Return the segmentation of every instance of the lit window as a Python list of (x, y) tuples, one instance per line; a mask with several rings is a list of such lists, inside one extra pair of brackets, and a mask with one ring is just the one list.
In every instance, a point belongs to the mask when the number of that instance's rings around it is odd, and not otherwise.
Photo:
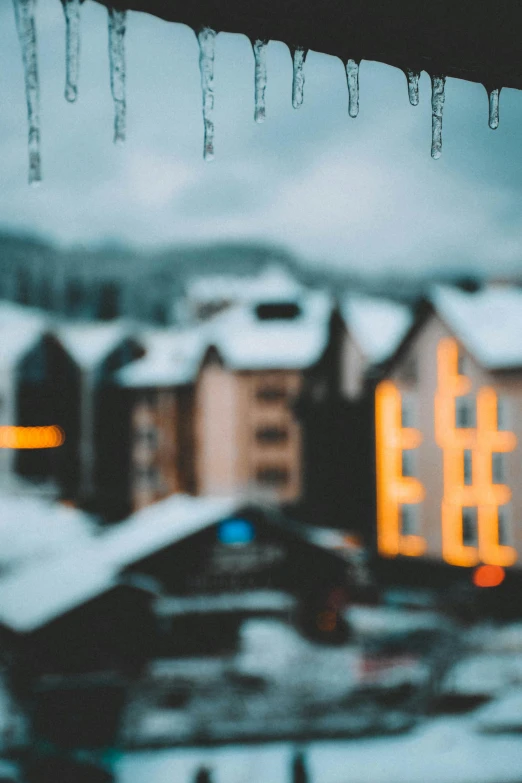
[(272, 486), (279, 486), (287, 484), (289, 480), (289, 473), (286, 467), (267, 466), (257, 470), (256, 477), (259, 483)]
[(456, 405), (455, 411), (456, 417), (456, 428), (474, 428), (476, 425), (476, 409), (475, 400), (468, 396), (462, 396), (455, 399)]
[(500, 546), (508, 546), (511, 544), (510, 525), (510, 517), (508, 508), (505, 506), (498, 507), (498, 542)]
[(494, 484), (501, 484), (505, 482), (505, 455), (500, 452), (492, 452), (492, 479)]
[(462, 509), (462, 541), (465, 546), (476, 546), (478, 542), (478, 534), (477, 511), (476, 507), (463, 506)]
[(472, 474), (472, 451), (469, 449), (465, 449), (463, 453), (463, 471), (464, 485), (468, 486), (472, 485), (473, 481)]
[(402, 451), (402, 477), (413, 477), (415, 474), (414, 456), (414, 451), (410, 449)]
[(261, 444), (268, 445), (282, 443), (288, 440), (288, 432), (286, 428), (278, 427), (265, 427), (261, 428), (256, 431), (256, 440)]
[(418, 511), (417, 506), (410, 504), (402, 504), (400, 511), (400, 519), (401, 533), (403, 536), (418, 535)]

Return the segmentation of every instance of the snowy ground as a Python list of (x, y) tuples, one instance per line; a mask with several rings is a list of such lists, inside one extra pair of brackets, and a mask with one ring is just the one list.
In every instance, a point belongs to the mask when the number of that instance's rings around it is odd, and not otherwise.
[[(411, 733), (394, 737), (355, 740), (314, 742), (299, 746), (305, 753), (311, 783), (522, 783), (522, 739), (518, 736), (485, 736), (477, 732), (472, 717), (461, 718), (443, 718), (427, 722)], [(263, 745), (230, 746), (215, 748), (189, 748), (128, 754), (121, 757), (116, 766), (117, 783), (192, 783), (197, 768), (202, 764), (212, 769), (215, 783), (291, 783), (290, 772), (292, 758), (297, 746), (291, 743), (275, 743)]]

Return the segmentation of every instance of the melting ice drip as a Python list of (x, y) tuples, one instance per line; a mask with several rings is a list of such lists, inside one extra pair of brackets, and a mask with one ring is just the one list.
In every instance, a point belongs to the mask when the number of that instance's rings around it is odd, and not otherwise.
[[(35, 12), (37, 0), (13, 0), (17, 28), (22, 54), (28, 118), (29, 182), (37, 184), (41, 179), (39, 84)], [(124, 142), (126, 132), (125, 51), (126, 11), (109, 7), (108, 12), (110, 82), (115, 111), (114, 126), (114, 142)], [(212, 160), (214, 156), (214, 68), (216, 31), (206, 26), (197, 33), (200, 53), (199, 62), (201, 77), (204, 127), (204, 160)], [(66, 74), (65, 97), (70, 102), (77, 100), (80, 51), (80, 8), (83, 0), (62, 0), (66, 25)], [(252, 41), (255, 64), (255, 121), (261, 123), (266, 117), (265, 95), (267, 84), (267, 70), (266, 57), (268, 40), (259, 38)], [(432, 137), (431, 156), (436, 159), (440, 157), (442, 149), (442, 124), (446, 75), (431, 75)], [(293, 46), (291, 50), (293, 63), (292, 106), (299, 109), (303, 102), (305, 77), (304, 66), (308, 50), (301, 46)], [(359, 109), (359, 60), (349, 59), (345, 63), (349, 100), (348, 109), (350, 117), (357, 117)], [(489, 108), (489, 128), (496, 129), (499, 125), (499, 88), (487, 88)], [(406, 68), (409, 103), (416, 107), (419, 102), (419, 70)]]
[(303, 104), (305, 78), (304, 69), (304, 65), (308, 51), (308, 50), (301, 47), (296, 47), (292, 49), (293, 69), (292, 96), (292, 105), (295, 110)]
[(40, 132), (39, 83), (37, 56), (37, 43), (35, 17), (36, 0), (13, 0), (14, 6), (17, 30), (22, 52), (28, 119), (29, 172), (28, 179), (30, 184), (38, 184), (41, 180)]
[(62, 0), (66, 24), (66, 76), (65, 97), (67, 101), (73, 102), (77, 99), (78, 91), (79, 64), (80, 52), (80, 10), (81, 0)]
[(348, 59), (346, 63), (346, 70), (349, 101), (349, 116), (353, 118), (357, 117), (359, 110), (359, 61)]
[(114, 122), (114, 142), (119, 145), (125, 140), (126, 126), (126, 107), (125, 84), (126, 75), (125, 66), (125, 50), (124, 45), (126, 25), (126, 11), (108, 8), (108, 17), (109, 49), (110, 73), (110, 81), (115, 113)]
[(497, 129), (499, 125), (499, 102), (500, 88), (496, 88), (494, 89), (488, 90), (489, 114), (489, 127), (492, 129)]
[(255, 63), (255, 105), (254, 118), (257, 123), (263, 122), (266, 116), (265, 97), (267, 82), (266, 50), (268, 41), (259, 39), (252, 41)]
[(409, 101), (412, 106), (417, 106), (419, 103), (419, 84), (420, 72), (410, 69), (406, 69), (405, 73), (407, 80)]
[(214, 100), (214, 73), (215, 43), (216, 33), (213, 29), (206, 27), (199, 31), (197, 34), (200, 52), (199, 57), (199, 63), (201, 79), (202, 97), (202, 103), (204, 126), (204, 149), (203, 154), (204, 160), (209, 161), (214, 158), (214, 124), (213, 120)]
[(431, 75), (432, 89), (432, 139), (431, 154), (432, 158), (436, 159), (440, 158), (442, 149), (442, 124), (443, 110), (445, 98), (445, 85), (446, 77), (442, 75)]

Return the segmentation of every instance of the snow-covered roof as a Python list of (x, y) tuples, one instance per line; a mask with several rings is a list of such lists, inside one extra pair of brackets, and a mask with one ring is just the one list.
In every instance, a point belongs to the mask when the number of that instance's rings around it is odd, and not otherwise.
[(222, 498), (193, 498), (178, 494), (136, 513), (125, 521), (76, 547), (74, 552), (68, 551), (65, 555), (51, 558), (35, 565), (28, 565), (0, 580), (0, 623), (20, 632), (30, 632), (68, 611), (101, 594), (117, 584), (122, 570), (131, 564), (202, 529), (237, 510), (237, 500)]
[(411, 311), (407, 306), (381, 298), (358, 295), (349, 295), (342, 304), (342, 314), (349, 332), (361, 350), (365, 358), (372, 364), (379, 364), (391, 356), (410, 327), (413, 319)]
[(226, 365), (233, 369), (244, 370), (291, 369), (303, 369), (311, 366), (319, 360), (327, 345), (329, 329), (329, 321), (332, 310), (332, 301), (329, 295), (320, 291), (308, 292), (293, 300), (300, 308), (300, 314), (291, 319), (273, 319), (263, 320), (256, 317), (255, 304), (264, 304), (266, 299), (247, 304), (240, 304), (214, 317), (201, 328), (206, 329), (208, 342), (217, 348)]
[(142, 341), (146, 352), (145, 356), (129, 364), (117, 373), (118, 382), (123, 386), (140, 388), (147, 387), (175, 386), (188, 383), (195, 378), (205, 349), (205, 344), (202, 333), (194, 329), (182, 331), (171, 329), (163, 329), (145, 334)]
[(449, 286), (437, 286), (432, 290), (430, 298), (435, 310), (449, 328), (484, 368), (495, 370), (522, 367), (522, 289), (506, 285), (492, 285), (472, 294)]
[(105, 323), (65, 323), (56, 330), (60, 340), (78, 366), (84, 370), (93, 370), (103, 362), (121, 342), (133, 335), (128, 323), (120, 319)]
[(14, 366), (37, 342), (45, 333), (48, 327), (47, 320), (44, 314), (37, 310), (5, 301), (0, 301), (0, 367), (7, 369)]
[(282, 264), (272, 263), (264, 267), (257, 276), (221, 275), (198, 276), (190, 280), (187, 286), (187, 298), (201, 304), (224, 301), (239, 302), (247, 302), (264, 298), (268, 298), (272, 300), (284, 300), (298, 296), (304, 290), (302, 285)]
[(90, 540), (94, 531), (93, 523), (87, 515), (76, 509), (67, 507), (43, 498), (15, 495), (4, 491), (0, 493), (0, 572), (16, 568), (23, 564), (32, 563), (83, 545)]

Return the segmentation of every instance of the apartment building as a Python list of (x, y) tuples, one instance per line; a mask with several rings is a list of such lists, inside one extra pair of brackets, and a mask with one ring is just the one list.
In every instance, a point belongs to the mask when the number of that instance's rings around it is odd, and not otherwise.
[(481, 565), (520, 568), (522, 557), (522, 486), (521, 477), (522, 401), (522, 290), (497, 284), (472, 293), (448, 287), (435, 288), (426, 307), (404, 339), (377, 386), (375, 394), (377, 497), (377, 549), (383, 558), (406, 558), (471, 568)]
[(126, 389), (131, 435), (130, 495), (132, 508), (137, 509), (175, 492), (185, 492), (201, 495), (254, 493), (285, 503), (298, 501), (302, 491), (303, 461), (302, 427), (293, 410), (306, 378), (321, 359), (328, 345), (328, 326), (332, 305), (328, 296), (320, 292), (309, 292), (289, 301), (283, 299), (242, 302), (230, 307), (204, 323), (183, 332), (166, 331), (155, 336), (156, 343), (143, 359), (131, 364), (118, 375), (120, 385)]

